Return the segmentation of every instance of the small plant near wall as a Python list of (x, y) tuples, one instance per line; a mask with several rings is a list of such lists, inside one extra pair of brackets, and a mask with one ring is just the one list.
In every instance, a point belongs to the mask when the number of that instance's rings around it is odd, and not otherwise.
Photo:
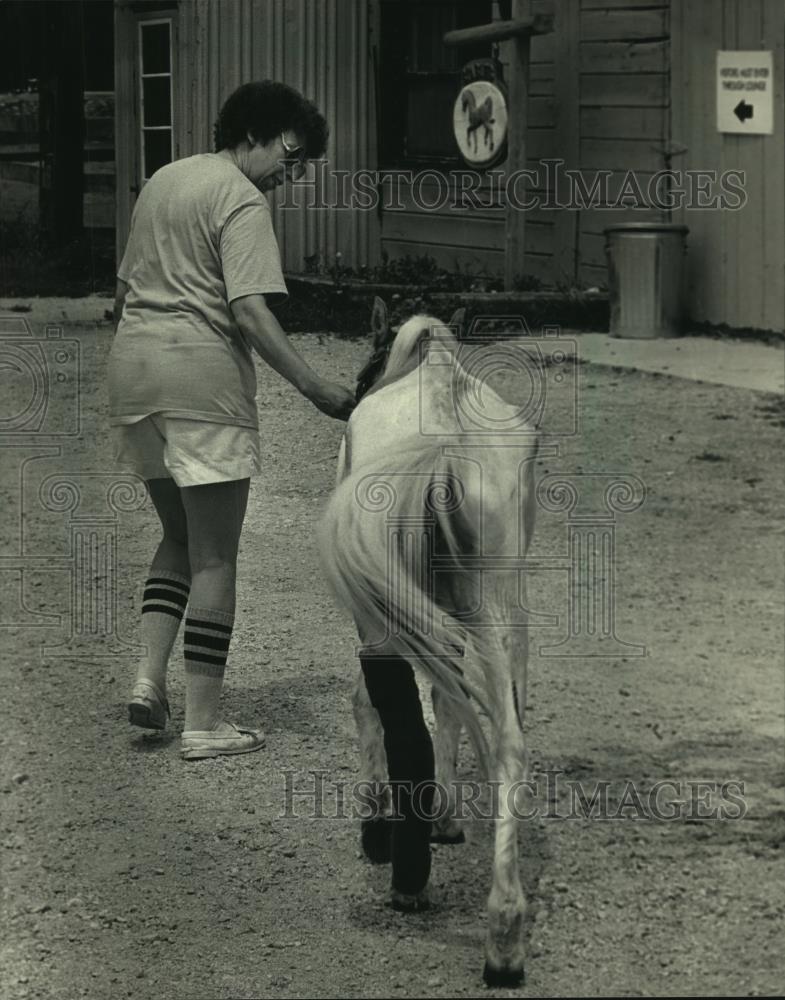
[[(393, 259), (383, 251), (381, 264), (373, 266), (363, 264), (353, 267), (345, 264), (342, 252), (338, 251), (330, 261), (322, 262), (318, 254), (304, 257), (304, 275), (329, 277), (337, 288), (352, 284), (368, 284), (424, 287), (434, 292), (476, 292), (480, 293), (502, 291), (503, 280), (497, 276), (461, 268), (457, 265), (452, 271), (440, 266), (434, 258), (428, 255), (415, 256), (409, 255)], [(522, 277), (520, 290), (538, 290), (543, 286), (535, 277)]]
[(522, 274), (515, 279), (514, 286), (514, 290), (519, 292), (534, 291), (541, 291), (544, 287), (542, 281), (534, 276)]
[(557, 282), (555, 290), (567, 298), (579, 300), (588, 296), (602, 294), (607, 294), (607, 287), (604, 283), (596, 284), (578, 284), (566, 282)]
[(466, 307), (469, 319), (476, 312), (510, 315), (511, 310), (521, 312), (533, 328), (545, 322), (576, 327), (607, 329), (607, 300), (576, 288), (545, 291), (537, 277), (520, 275), (513, 293), (503, 291), (501, 277), (458, 269), (450, 272), (430, 256), (406, 256), (392, 260), (383, 254), (381, 264), (349, 266), (341, 251), (326, 259), (314, 254), (304, 258), (304, 274), (287, 276), (291, 299), (276, 310), (285, 329), (293, 331), (329, 331), (351, 337), (368, 335), (368, 319), (373, 296), (380, 295), (387, 301), (392, 321), (400, 321), (415, 313), (428, 313), (439, 316), (452, 314), (458, 307)]

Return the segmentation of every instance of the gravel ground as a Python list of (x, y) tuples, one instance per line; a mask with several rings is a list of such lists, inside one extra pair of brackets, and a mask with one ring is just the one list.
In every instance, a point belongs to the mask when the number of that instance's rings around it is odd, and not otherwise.
[[(386, 907), (389, 872), (360, 858), (357, 821), (343, 814), (334, 789), (361, 776), (349, 700), (355, 676), (352, 628), (326, 592), (315, 557), (312, 529), (332, 485), (341, 425), (322, 417), (268, 370), (258, 369), (265, 473), (253, 483), (240, 560), (237, 620), (224, 699), (226, 718), (263, 726), (268, 746), (259, 754), (187, 765), (178, 756), (184, 690), (179, 643), (174, 653), (170, 690), (174, 718), (163, 736), (129, 728), (125, 708), (136, 652), (141, 589), (158, 534), (150, 503), (114, 516), (103, 501), (111, 467), (103, 384), (111, 330), (94, 326), (69, 329), (81, 348), (81, 376), (50, 402), (45, 431), (67, 427), (77, 385), (83, 421), (77, 438), (4, 438), (3, 467), (2, 653), (6, 719), (0, 776), (3, 938), (0, 965), (3, 997), (205, 1000), (241, 997), (673, 996), (780, 995), (785, 987), (783, 948), (783, 546), (782, 405), (775, 396), (584, 364), (555, 387), (543, 428), (563, 426), (577, 388), (580, 433), (540, 460), (537, 472), (636, 474), (648, 487), (642, 508), (617, 517), (617, 632), (623, 640), (646, 645), (646, 657), (563, 658), (533, 652), (526, 732), (538, 782), (539, 818), (521, 824), (521, 871), (529, 902), (526, 989), (487, 992), (481, 980), (485, 901), (490, 883), (492, 825), (480, 819), (467, 821), (466, 845), (434, 848), (433, 910), (408, 918)], [(92, 576), (117, 597), (116, 619), (91, 641), (46, 651), (68, 640), (71, 607), (69, 513), (43, 508), (39, 491), (50, 475), (64, 473), (81, 484), (82, 504), (97, 540), (116, 537), (117, 570), (95, 563)], [(642, 814), (623, 795), (631, 781), (645, 803), (654, 784), (666, 780), (726, 812), (725, 820), (701, 819), (697, 805), (667, 823)], [(351, 381), (366, 357), (367, 345), (313, 336), (292, 338), (315, 369)], [(587, 789), (606, 781), (612, 818), (566, 818), (571, 781)], [(565, 615), (565, 575), (533, 572), (529, 594), (534, 609)], [(566, 515), (540, 512), (532, 556), (566, 554)], [(286, 788), (313, 789), (315, 770), (324, 773), (323, 817), (310, 817), (308, 796), (287, 800)], [(10, 412), (27, 390), (6, 373)], [(475, 775), (472, 753), (462, 746), (459, 777)], [(521, 387), (508, 375), (499, 387), (513, 399)], [(562, 771), (554, 789), (545, 787), (545, 772)]]

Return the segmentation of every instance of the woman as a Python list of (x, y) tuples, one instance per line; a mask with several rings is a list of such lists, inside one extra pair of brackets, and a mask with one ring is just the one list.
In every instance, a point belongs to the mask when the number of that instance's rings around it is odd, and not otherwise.
[(128, 707), (131, 724), (163, 730), (169, 710), (166, 694), (167, 663), (184, 612), (186, 696), (182, 757), (192, 759), (255, 751), (264, 744), (261, 733), (220, 720), (219, 701), (234, 618), (237, 553), (251, 477), (261, 471), (253, 350), (327, 415), (347, 420), (353, 404), (353, 392), (314, 373), (290, 343), (268, 306), (287, 293), (265, 193), (302, 171), (306, 160), (324, 155), (327, 138), (327, 123), (312, 104), (284, 84), (266, 81), (242, 85), (224, 104), (215, 127), (216, 153), (195, 155), (160, 168), (146, 184), (135, 207), (128, 244), (118, 272), (115, 313), (118, 326), (109, 361), (110, 422), (114, 427), (117, 462), (145, 479), (163, 531), (144, 592), (141, 639), (147, 646)]

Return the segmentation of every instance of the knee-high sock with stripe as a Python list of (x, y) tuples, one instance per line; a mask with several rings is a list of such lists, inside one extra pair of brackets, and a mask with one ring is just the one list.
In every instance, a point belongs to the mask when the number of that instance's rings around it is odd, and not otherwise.
[(189, 606), (185, 623), (184, 649), (186, 680), (186, 710), (185, 729), (191, 731), (212, 730), (219, 720), (218, 709), (234, 619), (233, 614), (218, 610)]
[(146, 647), (146, 656), (139, 662), (137, 679), (147, 679), (153, 681), (161, 690), (165, 690), (168, 661), (186, 608), (190, 589), (190, 579), (175, 572), (157, 569), (152, 571), (145, 585), (142, 608), (141, 631), (142, 642)]
[(228, 612), (189, 606), (186, 617), (184, 643), (185, 669), (186, 673), (220, 678), (224, 675), (234, 620), (234, 615)]

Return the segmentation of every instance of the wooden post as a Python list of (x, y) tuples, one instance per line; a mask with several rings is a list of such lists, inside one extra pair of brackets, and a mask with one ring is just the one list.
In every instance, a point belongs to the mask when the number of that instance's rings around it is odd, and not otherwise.
[[(507, 176), (526, 168), (526, 135), (528, 112), (530, 38), (532, 34), (544, 34), (553, 30), (553, 17), (548, 15), (530, 15), (530, 0), (512, 0), (512, 19), (490, 24), (448, 32), (443, 38), (447, 45), (463, 45), (480, 42), (510, 40), (511, 47), (508, 88)], [(508, 198), (505, 222), (505, 267), (504, 282), (506, 290), (513, 290), (516, 278), (524, 274), (525, 230), (525, 213), (511, 204)]]
[[(579, 33), (580, 23), (580, 0), (562, 0), (559, 6), (559, 33), (554, 53), (555, 145), (568, 170), (579, 169), (580, 101)], [(581, 215), (578, 207), (561, 209), (554, 213), (553, 278), (554, 284), (579, 285)]]
[(42, 70), (39, 85), (39, 113), (42, 166), (40, 186), (40, 211), (43, 228), (57, 246), (66, 246), (82, 233), (83, 219), (84, 97), (83, 72), (83, 13), (81, 0), (48, 0), (44, 6), (44, 31), (41, 56)]
[[(530, 34), (526, 33), (510, 39), (510, 60), (508, 90), (508, 135), (507, 176), (526, 168), (526, 137), (528, 113)], [(508, 198), (505, 221), (505, 256), (504, 289), (513, 291), (516, 279), (524, 273), (525, 236), (525, 212), (515, 206)], [(530, 13), (530, 0), (513, 0), (512, 7), (513, 20), (526, 18)]]

